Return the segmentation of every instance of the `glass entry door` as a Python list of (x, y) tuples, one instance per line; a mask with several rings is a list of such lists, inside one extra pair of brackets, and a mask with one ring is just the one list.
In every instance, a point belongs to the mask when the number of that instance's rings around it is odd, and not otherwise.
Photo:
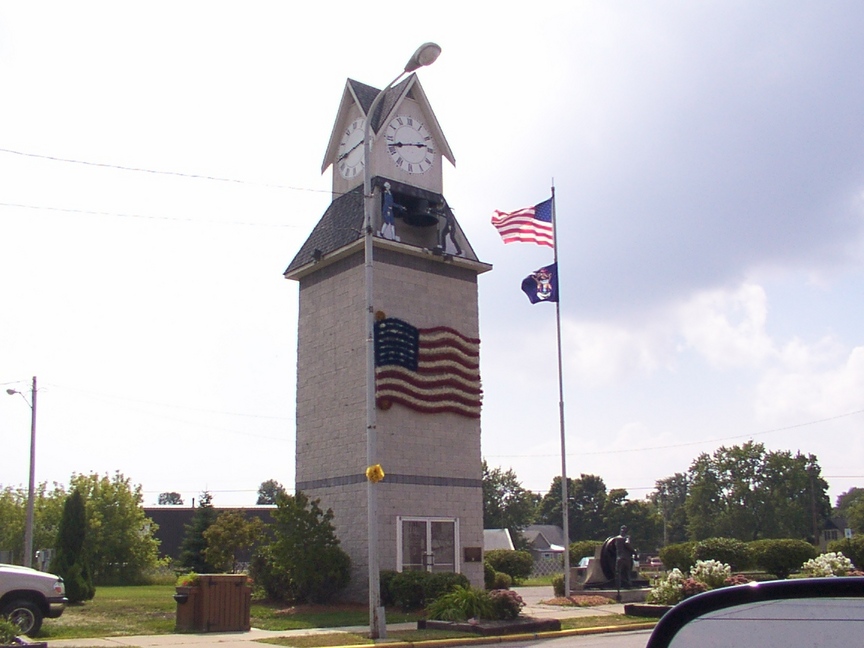
[(430, 518), (415, 518), (399, 517), (398, 530), (398, 563), (398, 571), (459, 572), (457, 561), (458, 521), (454, 519)]

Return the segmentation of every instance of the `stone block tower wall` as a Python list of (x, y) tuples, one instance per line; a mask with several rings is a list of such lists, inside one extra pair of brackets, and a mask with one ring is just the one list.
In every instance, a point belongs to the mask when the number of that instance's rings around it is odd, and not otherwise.
[[(365, 352), (364, 267), (362, 249), (300, 278), (298, 346), (296, 487), (334, 511), (334, 523), (342, 546), (352, 559), (352, 577), (347, 598), (365, 601), (368, 585), (367, 508), (365, 405)], [(389, 410), (377, 412), (377, 455), (387, 477), (377, 485), (379, 556), (381, 570), (397, 569), (399, 522), (402, 517), (456, 519), (456, 568), (476, 586), (483, 586), (482, 562), (467, 562), (465, 548), (472, 548), (475, 557), (482, 547), (482, 492), (480, 420), (450, 413), (422, 414), (395, 403)], [(376, 245), (373, 284), (375, 309), (419, 328), (448, 326), (469, 337), (479, 338), (477, 270), (434, 257)]]

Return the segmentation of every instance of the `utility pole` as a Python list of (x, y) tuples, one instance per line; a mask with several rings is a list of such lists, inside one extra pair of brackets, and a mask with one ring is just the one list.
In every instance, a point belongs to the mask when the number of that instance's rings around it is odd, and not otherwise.
[(32, 379), (31, 396), (31, 426), (30, 449), (29, 482), (28, 495), (27, 514), (25, 530), (25, 546), (24, 567), (32, 567), (33, 554), (34, 507), (35, 497), (35, 459), (36, 437), (37, 389), (37, 379), (34, 375)]
[(24, 543), (24, 552), (23, 563), (25, 567), (32, 567), (33, 557), (33, 537), (35, 490), (35, 455), (36, 433), (37, 377), (32, 376), (31, 399), (28, 403), (26, 396), (16, 389), (6, 389), (8, 395), (20, 394), (31, 408), (30, 460), (28, 498)]

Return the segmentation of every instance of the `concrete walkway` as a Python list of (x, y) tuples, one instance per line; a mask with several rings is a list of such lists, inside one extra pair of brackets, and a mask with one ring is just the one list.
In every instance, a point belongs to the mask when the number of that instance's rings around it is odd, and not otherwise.
[[(48, 648), (107, 648), (194, 647), (214, 645), (220, 648), (251, 648), (250, 643), (258, 640), (279, 637), (345, 633), (361, 634), (368, 631), (368, 626), (276, 631), (253, 629), (246, 632), (190, 634), (174, 634), (143, 636), (132, 636), (86, 639), (48, 640)], [(625, 607), (621, 604), (613, 604), (586, 608), (545, 605), (541, 602), (554, 597), (551, 585), (543, 587), (519, 587), (513, 588), (523, 599), (525, 603), (522, 614), (529, 617), (563, 619), (584, 616), (623, 614)], [(416, 623), (387, 624), (388, 630), (406, 630), (416, 629)], [(470, 641), (460, 640), (460, 643), (470, 643)]]

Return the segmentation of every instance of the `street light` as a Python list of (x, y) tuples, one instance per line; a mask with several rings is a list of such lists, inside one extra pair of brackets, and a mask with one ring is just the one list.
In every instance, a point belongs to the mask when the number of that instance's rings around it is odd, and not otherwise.
[[(370, 160), (372, 146), (371, 137), (371, 124), (380, 101), (391, 88), (406, 74), (433, 63), (440, 55), (441, 47), (434, 43), (424, 43), (414, 53), (400, 74), (376, 95), (367, 113), (364, 128), (364, 269), (366, 324), (366, 413), (367, 467), (377, 464), (377, 416), (375, 400), (374, 308), (373, 299), (373, 219), (374, 201)], [(378, 543), (378, 522), (375, 484), (367, 479), (367, 523), (370, 637), (374, 639), (386, 637), (386, 623), (380, 595)]]
[(31, 399), (29, 402), (22, 392), (10, 388), (5, 391), (10, 395), (19, 394), (31, 408), (31, 427), (30, 450), (29, 483), (28, 493), (27, 514), (25, 527), (24, 550), (24, 567), (32, 567), (33, 547), (34, 507), (35, 491), (35, 451), (36, 429), (36, 409), (37, 377), (32, 378)]

